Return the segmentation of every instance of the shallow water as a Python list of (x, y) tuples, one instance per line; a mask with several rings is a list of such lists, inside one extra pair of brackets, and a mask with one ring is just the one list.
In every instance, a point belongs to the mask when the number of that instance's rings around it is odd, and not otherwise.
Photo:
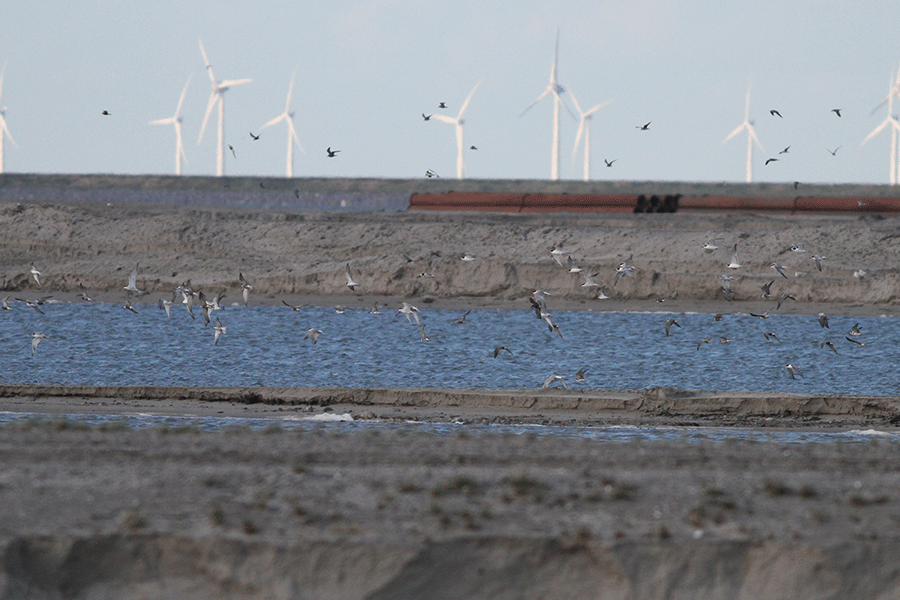
[[(540, 388), (548, 374), (565, 375), (571, 388), (628, 389), (668, 386), (691, 389), (882, 395), (898, 395), (900, 352), (900, 319), (892, 317), (830, 317), (830, 329), (821, 328), (815, 316), (775, 314), (764, 320), (744, 314), (727, 315), (717, 323), (710, 314), (690, 314), (552, 311), (563, 337), (554, 333), (530, 310), (472, 310), (465, 325), (453, 325), (464, 311), (419, 309), (429, 341), (421, 341), (418, 327), (396, 313), (396, 307), (383, 309), (384, 315), (370, 315), (368, 309), (347, 309), (343, 315), (328, 307), (314, 307), (295, 312), (286, 307), (229, 307), (216, 313), (228, 330), (215, 347), (213, 325), (205, 325), (199, 309), (193, 321), (183, 306), (173, 307), (171, 320), (153, 304), (138, 305), (136, 315), (113, 303), (45, 303), (44, 316), (16, 301), (12, 311), (0, 311), (0, 343), (5, 350), (0, 383), (122, 385), (428, 387), (453, 388)], [(863, 348), (847, 341), (844, 336), (857, 321), (862, 329)], [(310, 326), (324, 330), (316, 345), (302, 338)], [(32, 331), (49, 336), (31, 356)], [(673, 315), (681, 324), (665, 336), (664, 322)], [(497, 345), (508, 346), (513, 353), (492, 357)], [(801, 375), (792, 380), (784, 366), (793, 363)], [(586, 382), (574, 382), (574, 373), (587, 367)], [(763, 332), (775, 332), (781, 343), (764, 339)], [(819, 344), (832, 340), (838, 354)], [(698, 342), (709, 335), (712, 339), (698, 348)]]
[(858, 430), (837, 432), (739, 429), (735, 428), (681, 427), (649, 427), (615, 426), (610, 427), (521, 425), (499, 424), (483, 425), (444, 423), (354, 421), (349, 414), (337, 415), (322, 413), (310, 418), (286, 417), (197, 417), (142, 414), (117, 415), (113, 414), (80, 414), (54, 415), (34, 413), (0, 412), (0, 425), (35, 426), (44, 425), (57, 428), (80, 425), (109, 430), (128, 429), (135, 430), (156, 428), (187, 432), (192, 431), (217, 432), (242, 430), (277, 432), (299, 432), (326, 429), (343, 434), (380, 431), (400, 431), (444, 436), (457, 435), (528, 435), (586, 439), (607, 442), (662, 441), (677, 441), (691, 443), (711, 442), (715, 443), (732, 442), (778, 444), (842, 443), (879, 443), (900, 444), (900, 434), (868, 430)]

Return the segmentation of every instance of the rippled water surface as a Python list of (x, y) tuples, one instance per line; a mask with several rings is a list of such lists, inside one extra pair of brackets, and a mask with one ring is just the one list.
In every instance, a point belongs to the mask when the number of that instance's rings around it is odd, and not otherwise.
[[(464, 325), (453, 324), (464, 311), (419, 309), (429, 342), (421, 340), (419, 328), (393, 309), (383, 308), (384, 315), (371, 315), (368, 309), (347, 309), (343, 315), (328, 307), (311, 307), (295, 313), (286, 307), (229, 307), (216, 313), (228, 330), (215, 347), (213, 325), (205, 325), (199, 310), (194, 321), (183, 307), (173, 307), (171, 320), (153, 304), (138, 305), (136, 315), (113, 303), (45, 303), (43, 316), (17, 301), (11, 311), (0, 311), (0, 343), (4, 349), (0, 381), (7, 383), (129, 385), (245, 386), (314, 386), (540, 388), (548, 374), (564, 375), (571, 387), (627, 389), (667, 386), (694, 389), (897, 395), (900, 358), (900, 320), (892, 317), (830, 317), (830, 329), (821, 328), (815, 316), (773, 315), (764, 320), (744, 314), (727, 315), (717, 323), (710, 314), (688, 314), (554, 311), (552, 317), (562, 332), (561, 338), (530, 310), (472, 310)], [(860, 323), (862, 347), (847, 341), (846, 334), (854, 323)], [(302, 338), (310, 326), (323, 330), (316, 345)], [(48, 335), (32, 357), (32, 331)], [(670, 316), (679, 320), (667, 338), (663, 326)], [(791, 362), (802, 376), (792, 380), (784, 366)], [(574, 382), (576, 370), (587, 368), (586, 382)], [(505, 345), (513, 352), (492, 356), (497, 345)], [(820, 345), (828, 339), (838, 353)], [(762, 336), (774, 332), (781, 343)], [(711, 335), (710, 343), (697, 343)]]

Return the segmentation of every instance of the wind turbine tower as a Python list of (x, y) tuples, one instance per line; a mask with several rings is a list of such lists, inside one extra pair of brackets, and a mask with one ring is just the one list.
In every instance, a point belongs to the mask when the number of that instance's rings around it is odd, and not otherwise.
[(151, 121), (148, 124), (173, 124), (176, 136), (176, 154), (175, 152), (176, 175), (182, 175), (182, 159), (186, 158), (183, 147), (181, 126), (182, 120), (180, 112), (191, 77), (189, 77), (182, 91), (174, 116), (168, 118)]
[(473, 95), (481, 82), (479, 82), (472, 90), (464, 102), (458, 114), (455, 118), (440, 114), (434, 114), (433, 118), (455, 125), (456, 130), (457, 146), (458, 151), (457, 160), (457, 178), (462, 180), (464, 169), (464, 160), (463, 156), (464, 148), (463, 137), (464, 113)]
[(217, 176), (224, 176), (224, 152), (225, 148), (224, 131), (224, 94), (230, 87), (251, 82), (252, 79), (229, 80), (217, 81), (214, 76), (213, 71), (206, 54), (201, 39), (200, 47), (208, 75), (211, 81), (211, 93), (198, 140), (198, 145), (202, 140), (208, 119), (216, 103), (218, 103), (218, 132), (217, 155)]
[(748, 85), (745, 108), (745, 117), (743, 122), (731, 133), (723, 140), (723, 144), (745, 129), (747, 130), (748, 138), (746, 174), (746, 183), (752, 182), (752, 151), (754, 142), (764, 153), (765, 151), (755, 133), (752, 122), (749, 119), (750, 85)]
[(900, 154), (898, 154), (898, 143), (900, 143), (900, 138), (898, 138), (898, 132), (900, 132), (900, 123), (893, 114), (893, 101), (894, 97), (900, 95), (900, 67), (898, 67), (897, 75), (889, 80), (889, 93), (885, 100), (881, 102), (875, 110), (886, 103), (888, 104), (888, 113), (886, 117), (863, 141), (860, 145), (861, 147), (880, 132), (885, 127), (890, 125), (892, 134), (891, 141), (890, 173), (889, 180), (891, 185), (896, 185), (900, 179)]
[[(18, 147), (15, 141), (12, 137), (8, 129), (5, 119), (6, 108), (0, 105), (0, 173), (4, 173), (4, 137), (8, 137), (14, 146)], [(3, 80), (5, 73), (6, 64), (5, 62), (3, 68), (0, 72), (0, 98), (2, 98), (2, 92)]]
[(551, 180), (559, 180), (559, 174), (560, 156), (559, 152), (560, 146), (560, 132), (559, 128), (560, 106), (564, 106), (571, 116), (575, 117), (569, 108), (562, 101), (560, 94), (564, 93), (565, 89), (559, 84), (557, 76), (558, 66), (559, 28), (558, 27), (553, 62), (551, 68), (550, 80), (544, 92), (524, 110), (520, 117), (547, 96), (552, 94), (554, 101), (553, 124), (553, 139), (551, 151)]
[(300, 151), (304, 152), (297, 135), (292, 122), (294, 114), (290, 109), (290, 104), (296, 71), (292, 76), (284, 112), (262, 126), (261, 130), (278, 123), (282, 121), (286, 122), (288, 127), (287, 144), (286, 177), (293, 178), (293, 147), (295, 143)]
[(593, 107), (583, 113), (574, 95), (570, 93), (571, 97), (576, 109), (580, 116), (580, 120), (573, 149), (573, 160), (574, 160), (582, 135), (584, 135), (585, 144), (584, 149), (584, 181), (590, 181), (590, 122), (594, 113), (612, 101), (608, 100)]

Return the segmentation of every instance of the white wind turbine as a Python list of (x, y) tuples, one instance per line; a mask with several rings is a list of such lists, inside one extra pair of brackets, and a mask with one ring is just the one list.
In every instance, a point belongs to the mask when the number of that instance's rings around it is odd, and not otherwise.
[(524, 110), (520, 117), (548, 95), (552, 95), (554, 99), (553, 130), (553, 139), (551, 151), (551, 180), (559, 180), (559, 168), (560, 160), (559, 155), (560, 141), (559, 118), (559, 109), (562, 104), (574, 119), (574, 115), (568, 107), (562, 101), (560, 94), (564, 93), (565, 89), (558, 83), (557, 75), (558, 59), (559, 37), (559, 27), (557, 33), (554, 55), (549, 82), (544, 92)]
[(752, 149), (754, 141), (763, 152), (765, 152), (754, 131), (753, 125), (749, 119), (750, 87), (749, 83), (746, 97), (745, 114), (744, 122), (739, 126), (723, 140), (723, 144), (745, 129), (747, 130), (748, 136), (747, 162), (746, 171), (746, 180), (748, 183), (752, 182)]
[(168, 118), (151, 121), (148, 124), (173, 124), (176, 136), (176, 152), (175, 157), (176, 171), (176, 175), (181, 175), (182, 169), (182, 159), (186, 159), (183, 147), (181, 126), (182, 120), (180, 112), (185, 96), (186, 92), (192, 76), (189, 76), (179, 99), (174, 116)]
[(211, 93), (198, 140), (198, 145), (202, 140), (208, 119), (216, 103), (218, 103), (218, 132), (217, 155), (217, 176), (222, 176), (224, 172), (224, 151), (225, 147), (224, 134), (224, 92), (233, 86), (251, 82), (253, 79), (228, 80), (216, 81), (201, 40), (200, 46), (207, 72), (211, 81)]
[(891, 146), (890, 173), (889, 181), (891, 185), (896, 185), (900, 179), (900, 164), (898, 164), (898, 132), (900, 132), (900, 124), (893, 114), (893, 98), (900, 93), (900, 67), (898, 67), (897, 75), (889, 81), (889, 93), (885, 101), (878, 105), (880, 108), (886, 101), (888, 105), (888, 114), (884, 121), (875, 128), (863, 141), (860, 145), (860, 147), (876, 135), (885, 127), (890, 125), (892, 133)]
[(292, 120), (295, 114), (290, 109), (290, 104), (296, 71), (291, 80), (284, 111), (282, 114), (266, 123), (260, 128), (261, 130), (278, 123), (283, 120), (287, 123), (288, 128), (287, 143), (286, 175), (289, 179), (293, 177), (293, 147), (295, 142), (300, 152), (304, 151), (294, 128)]
[(585, 140), (584, 155), (584, 181), (590, 181), (590, 122), (594, 113), (598, 110), (611, 102), (610, 99), (593, 107), (583, 113), (574, 95), (570, 93), (571, 97), (576, 109), (580, 116), (580, 120), (573, 150), (573, 161), (574, 159), (583, 134)]
[(455, 118), (440, 114), (434, 114), (433, 118), (455, 125), (458, 151), (457, 162), (457, 179), (463, 179), (463, 168), (464, 164), (463, 157), (464, 148), (463, 139), (463, 126), (465, 122), (463, 115), (474, 93), (481, 83), (480, 81), (472, 90), (464, 102), (458, 114)]
[[(1, 106), (0, 107), (0, 173), (4, 173), (4, 136), (9, 138), (13, 145), (18, 146), (14, 139), (12, 137), (8, 129), (5, 119), (6, 108)], [(3, 68), (0, 72), (0, 97), (2, 97), (2, 90), (4, 74), (5, 74), (6, 63), (5, 62)]]

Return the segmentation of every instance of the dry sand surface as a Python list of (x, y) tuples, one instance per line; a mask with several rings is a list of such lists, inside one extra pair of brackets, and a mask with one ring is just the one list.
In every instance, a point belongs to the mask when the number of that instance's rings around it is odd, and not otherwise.
[[(899, 399), (651, 390), (586, 392), (483, 390), (239, 390), (2, 386), (0, 410), (56, 415), (0, 428), (0, 598), (899, 598), (900, 589), (900, 455), (896, 438), (871, 433), (868, 442), (722, 442), (697, 433), (697, 425), (815, 433), (873, 429), (897, 432)], [(761, 300), (759, 286), (777, 276), (770, 263), (784, 264), (792, 278), (772, 286), (797, 297), (782, 312), (897, 315), (900, 219), (850, 216), (702, 215), (523, 215), (282, 211), (28, 202), (0, 204), (0, 294), (75, 300), (82, 288), (97, 299), (119, 302), (131, 268), (140, 261), (138, 286), (150, 292), (139, 301), (154, 303), (186, 279), (212, 294), (225, 287), (230, 301), (240, 299), (239, 271), (255, 286), (251, 302), (365, 305), (406, 300), (438, 306), (527, 307), (527, 296), (538, 287), (552, 292), (558, 308), (734, 311), (773, 310), (774, 300)], [(349, 413), (360, 423), (345, 431), (328, 422), (302, 432), (279, 428), (203, 433), (192, 427), (135, 431), (115, 425), (86, 428), (57, 415), (97, 412), (300, 417)], [(408, 419), (434, 422), (563, 424), (676, 427), (674, 437), (652, 441), (601, 441), (536, 434), (474, 433), (459, 425), (443, 436), (401, 426)], [(549, 256), (552, 246), (560, 246), (609, 285), (616, 265), (631, 255), (637, 271), (611, 288), (612, 300), (600, 300)], [(734, 274), (735, 300), (722, 299), (719, 280), (736, 242), (742, 268)], [(353, 293), (344, 285), (347, 262), (361, 286)], [(40, 290), (28, 275), (32, 261), (44, 273)], [(706, 254), (700, 245), (719, 237), (720, 251)], [(827, 257), (820, 273), (809, 257), (816, 252)], [(791, 244), (802, 244), (808, 254), (791, 253)]]

